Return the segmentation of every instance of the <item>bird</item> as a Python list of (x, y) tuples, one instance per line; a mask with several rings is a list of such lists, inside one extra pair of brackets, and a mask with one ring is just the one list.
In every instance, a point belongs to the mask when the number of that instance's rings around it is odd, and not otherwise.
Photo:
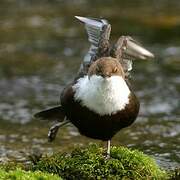
[(111, 45), (109, 41), (111, 30), (111, 26), (106, 19), (90, 18), (78, 16), (74, 16), (79, 20), (84, 23), (88, 35), (88, 39), (91, 45), (81, 64), (78, 72), (73, 81), (64, 88), (60, 96), (60, 105), (49, 109), (46, 109), (35, 114), (35, 118), (54, 120), (58, 120), (58, 122), (50, 128), (48, 135), (49, 141), (53, 141), (55, 138), (59, 128), (67, 124), (71, 123), (79, 129), (80, 134), (94, 139), (98, 139), (103, 141), (107, 141), (107, 152), (106, 157), (109, 158), (110, 154), (111, 140), (114, 135), (122, 129), (131, 125), (136, 119), (138, 115), (140, 106), (139, 100), (134, 93), (129, 82), (130, 72), (132, 69), (132, 62), (136, 59), (140, 59), (145, 60), (154, 58), (153, 54), (142, 46), (130, 36), (121, 36), (117, 41), (117, 42)]

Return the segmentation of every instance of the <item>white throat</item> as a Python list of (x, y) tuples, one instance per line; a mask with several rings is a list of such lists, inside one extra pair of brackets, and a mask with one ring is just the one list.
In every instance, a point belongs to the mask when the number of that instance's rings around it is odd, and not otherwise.
[(77, 83), (73, 86), (73, 90), (75, 91), (74, 99), (80, 101), (80, 102), (82, 106), (86, 106), (87, 107), (91, 110), (99, 114), (100, 115), (110, 115), (115, 113), (120, 110), (123, 110), (125, 107), (129, 102), (129, 97), (130, 91), (124, 79), (120, 76), (112, 76), (109, 78), (105, 79), (100, 76), (94, 75), (89, 79), (88, 76), (84, 76), (84, 77), (79, 79)]

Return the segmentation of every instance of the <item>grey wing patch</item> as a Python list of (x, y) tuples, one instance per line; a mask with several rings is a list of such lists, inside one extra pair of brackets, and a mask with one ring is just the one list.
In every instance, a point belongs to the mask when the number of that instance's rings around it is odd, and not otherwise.
[(105, 41), (109, 41), (110, 33), (111, 26), (110, 25), (107, 20), (103, 19), (87, 18), (86, 17), (74, 16), (86, 25), (85, 26), (88, 35), (88, 39), (91, 44), (88, 52), (85, 56), (83, 60), (83, 62), (80, 67), (80, 71), (86, 71), (83, 73), (88, 73), (86, 72), (90, 64), (91, 64), (92, 58), (94, 58), (97, 54), (100, 48), (101, 48), (102, 40)]

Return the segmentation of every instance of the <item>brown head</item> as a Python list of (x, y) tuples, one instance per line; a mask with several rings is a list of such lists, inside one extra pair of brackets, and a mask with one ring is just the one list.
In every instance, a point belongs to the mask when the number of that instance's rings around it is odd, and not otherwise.
[(119, 76), (123, 77), (124, 80), (125, 76), (125, 75), (122, 67), (118, 60), (114, 58), (110, 57), (103, 57), (99, 59), (92, 64), (91, 65), (89, 69), (88, 74), (89, 78), (93, 75), (102, 76), (103, 78), (107, 78), (113, 76)]

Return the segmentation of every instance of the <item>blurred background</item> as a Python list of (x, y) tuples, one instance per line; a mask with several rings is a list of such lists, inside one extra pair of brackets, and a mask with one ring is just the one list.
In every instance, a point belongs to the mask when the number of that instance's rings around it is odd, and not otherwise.
[(142, 45), (155, 54), (156, 58), (152, 61), (142, 61), (138, 60), (134, 63), (132, 75), (132, 85), (141, 103), (141, 107), (140, 114), (136, 122), (132, 126), (121, 131), (113, 138), (112, 144), (117, 145), (121, 145), (139, 149), (148, 154), (153, 156), (162, 167), (169, 168), (179, 167), (180, 159), (180, 85), (180, 76), (178, 73), (180, 69), (180, 1), (176, 0), (136, 0), (132, 1), (128, 0), (105, 0), (103, 1), (79, 0), (1, 0), (0, 11), (0, 162), (4, 162), (13, 160), (22, 161), (26, 161), (28, 155), (35, 151), (42, 153), (51, 153), (57, 151), (70, 151), (76, 145), (80, 145), (84, 146), (90, 142), (96, 142), (104, 146), (102, 141), (97, 141), (81, 136), (74, 126), (68, 126), (61, 129), (54, 143), (47, 143), (47, 131), (53, 122), (41, 121), (32, 118), (33, 113), (38, 111), (59, 104), (59, 95), (65, 85), (71, 81), (77, 72), (79, 65), (88, 49), (89, 45), (84, 27), (74, 16), (104, 17), (112, 24), (112, 34), (111, 39), (113, 43), (120, 35), (129, 35), (142, 43)]

